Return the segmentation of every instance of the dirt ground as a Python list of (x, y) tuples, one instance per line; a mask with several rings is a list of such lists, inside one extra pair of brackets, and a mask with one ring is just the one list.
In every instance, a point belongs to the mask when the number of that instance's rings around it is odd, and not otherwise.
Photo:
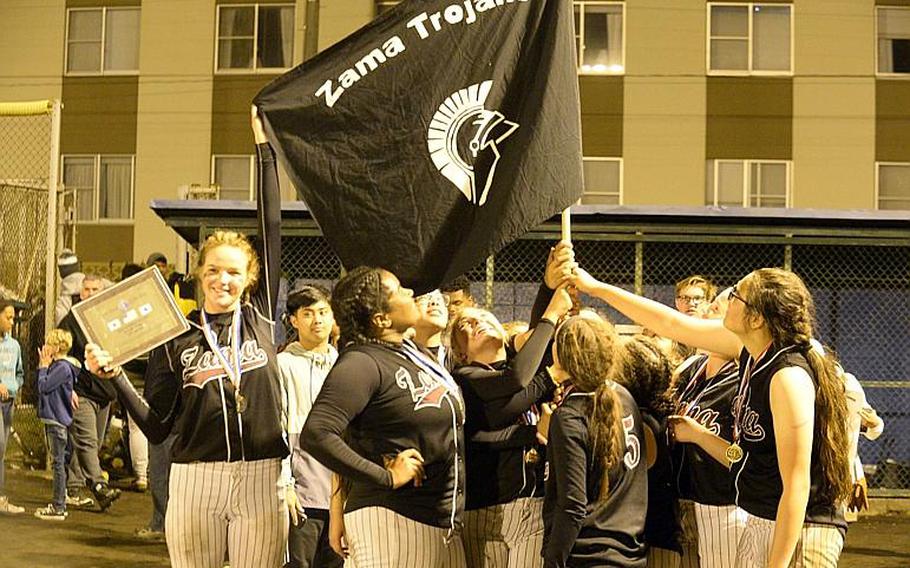
[[(151, 501), (149, 495), (126, 492), (106, 513), (72, 510), (69, 518), (63, 522), (42, 521), (31, 515), (35, 508), (47, 504), (52, 485), (46, 474), (7, 470), (7, 492), (14, 503), (27, 507), (28, 513), (17, 517), (0, 516), (0, 564), (4, 568), (161, 568), (169, 566), (166, 547), (163, 543), (146, 543), (133, 537), (134, 531), (148, 521), (151, 509)], [(910, 516), (864, 517), (851, 527), (840, 566), (848, 568), (910, 567)]]

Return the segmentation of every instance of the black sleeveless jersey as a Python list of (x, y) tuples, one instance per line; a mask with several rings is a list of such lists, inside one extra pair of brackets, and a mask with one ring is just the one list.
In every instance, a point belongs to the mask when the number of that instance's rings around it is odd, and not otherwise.
[[(744, 395), (745, 399), (740, 420), (742, 433), (739, 442), (744, 451), (744, 457), (738, 464), (734, 464), (737, 499), (736, 504), (751, 514), (771, 521), (776, 518), (778, 506), (783, 490), (777, 455), (773, 418), (770, 403), (770, 389), (773, 376), (779, 371), (788, 367), (800, 367), (808, 373), (817, 388), (817, 380), (806, 358), (805, 348), (772, 346), (755, 364)], [(819, 494), (819, 487), (823, 481), (819, 456), (820, 445), (817, 414), (811, 456), (809, 497), (806, 512), (806, 521), (837, 526), (846, 530), (846, 522), (834, 503), (824, 501)], [(739, 361), (741, 375), (748, 370), (752, 360), (748, 352), (744, 348)]]
[(597, 566), (642, 567), (646, 565), (646, 548), (644, 534), (648, 495), (647, 463), (644, 457), (644, 440), (643, 425), (637, 404), (625, 388), (615, 383), (615, 388), (622, 405), (622, 426), (626, 443), (625, 453), (619, 465), (609, 472), (609, 495), (603, 502), (598, 502), (603, 471), (599, 461), (594, 459), (589, 432), (589, 420), (592, 397), (583, 393), (571, 393), (553, 415), (548, 445), (546, 490), (543, 515), (545, 528), (543, 550), (545, 566)]
[[(726, 365), (713, 377), (705, 377), (708, 355), (698, 355), (680, 374), (674, 395), (678, 413), (692, 417), (716, 435), (726, 440), (733, 440), (733, 402), (739, 386), (739, 377), (735, 363), (731, 362)], [(732, 505), (735, 501), (734, 476), (729, 469), (709, 455), (696, 444), (675, 443), (673, 447), (674, 464), (677, 478), (676, 482), (679, 496), (704, 505), (719, 506)]]

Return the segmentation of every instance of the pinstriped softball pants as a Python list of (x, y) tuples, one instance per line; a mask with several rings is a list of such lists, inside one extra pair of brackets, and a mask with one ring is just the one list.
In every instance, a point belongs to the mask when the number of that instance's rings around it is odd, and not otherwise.
[(464, 512), (464, 545), (468, 568), (530, 568), (543, 565), (542, 551), (544, 530), (542, 516), (543, 498), (521, 498), (507, 503)]
[(176, 568), (222, 568), (227, 549), (231, 568), (276, 568), (284, 565), (289, 518), (284, 488), (279, 486), (280, 459), (268, 459), (248, 462), (218, 462), (172, 463), (169, 484), (169, 498), (165, 524), (168, 549), (172, 566)]
[(366, 507), (344, 514), (345, 534), (350, 554), (345, 563), (345, 567), (368, 568), (465, 568), (463, 545), (459, 534), (447, 541), (448, 530), (418, 522), (383, 507)]
[[(802, 529), (800, 538), (790, 564), (790, 568), (836, 568), (844, 542), (843, 536), (834, 526), (806, 523)], [(741, 568), (751, 568), (757, 566), (767, 566), (776, 522), (749, 515), (743, 536), (740, 540), (736, 567)]]

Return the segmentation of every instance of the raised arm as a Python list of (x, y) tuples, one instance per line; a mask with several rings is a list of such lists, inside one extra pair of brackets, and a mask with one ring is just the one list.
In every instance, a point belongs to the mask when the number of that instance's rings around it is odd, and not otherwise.
[(281, 209), (280, 192), (275, 154), (267, 140), (255, 107), (253, 107), (253, 128), (257, 154), (257, 174), (256, 179), (258, 232), (261, 243), (260, 257), (262, 261), (260, 281), (251, 301), (269, 319), (274, 320), (276, 315), (280, 273), (281, 239)]
[(689, 346), (704, 349), (734, 359), (740, 355), (743, 345), (737, 336), (723, 326), (722, 321), (698, 319), (681, 313), (670, 307), (619, 288), (599, 281), (582, 269), (576, 269), (574, 283), (579, 291), (603, 300), (638, 324), (653, 331), (659, 335)]

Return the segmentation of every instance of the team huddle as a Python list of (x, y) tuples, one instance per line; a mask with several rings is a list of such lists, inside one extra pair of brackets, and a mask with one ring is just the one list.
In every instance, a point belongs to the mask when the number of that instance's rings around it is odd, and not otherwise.
[[(849, 394), (847, 374), (814, 339), (812, 297), (798, 276), (782, 269), (759, 269), (712, 299), (713, 287), (690, 281), (677, 290), (678, 301), (701, 307), (687, 314), (597, 280), (580, 267), (570, 243), (563, 241), (552, 248), (528, 324), (502, 324), (491, 312), (471, 305), (469, 290), (456, 286), (418, 296), (383, 268), (357, 267), (344, 274), (331, 293), (317, 286), (303, 285), (288, 294), (286, 323), (297, 333), (285, 347), (273, 341), (280, 266), (280, 204), (274, 155), (256, 118), (261, 251), (240, 234), (217, 231), (202, 244), (196, 269), (204, 303), (189, 318), (191, 330), (151, 352), (143, 396), (138, 394), (100, 346), (88, 345), (85, 362), (94, 374), (111, 381), (122, 404), (153, 444), (174, 435), (166, 535), (173, 567), (222, 567), (226, 554), (232, 567), (323, 566), (385, 567), (678, 566), (836, 566), (845, 539), (847, 506), (855, 507), (853, 458), (861, 420)], [(603, 315), (578, 303), (586, 296), (602, 300), (650, 333), (622, 336)]]

